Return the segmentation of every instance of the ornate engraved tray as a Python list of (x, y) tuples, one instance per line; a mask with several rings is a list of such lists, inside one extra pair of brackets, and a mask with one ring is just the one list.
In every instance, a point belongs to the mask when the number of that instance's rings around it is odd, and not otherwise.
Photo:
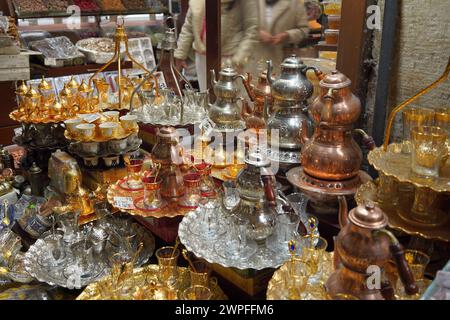
[[(154, 282), (158, 286), (162, 286), (158, 278), (159, 269), (158, 265), (149, 265), (144, 267), (134, 269), (133, 275), (125, 280), (125, 286), (128, 281), (135, 286), (132, 285), (128, 286), (135, 289), (136, 285), (140, 287), (147, 286), (150, 282)], [(185, 288), (189, 287), (190, 283), (190, 278), (188, 269), (183, 267), (178, 267), (179, 277), (175, 288), (176, 292), (175, 299), (181, 299), (181, 294)], [(77, 300), (103, 300), (102, 295), (97, 282), (89, 285), (85, 289), (77, 298)], [(212, 300), (224, 300), (228, 299), (219, 286), (211, 282), (210, 286), (209, 286), (213, 293)], [(104, 282), (111, 281), (111, 277), (110, 275), (99, 281)], [(133, 293), (130, 289), (129, 295), (130, 299), (133, 299)], [(154, 300), (158, 300), (158, 295), (156, 291)]]
[(133, 203), (144, 196), (144, 190), (135, 191), (131, 191), (122, 189), (118, 184), (123, 181), (119, 179), (119, 181), (109, 187), (107, 194), (107, 198), (109, 203), (115, 208), (123, 212), (125, 212), (131, 215), (135, 215), (144, 217), (163, 218), (171, 218), (179, 216), (183, 216), (189, 212), (189, 209), (182, 208), (178, 206), (178, 202), (175, 200), (166, 200), (168, 204), (164, 207), (158, 210), (154, 211), (148, 211), (137, 208), (133, 205), (130, 207), (118, 207), (116, 201), (117, 198), (131, 198), (131, 202)]
[(9, 115), (9, 117), (13, 120), (21, 123), (30, 124), (53, 124), (60, 123), (66, 120), (67, 120), (67, 118), (59, 116), (42, 118), (38, 118), (32, 119), (27, 120), (25, 116), (20, 114), (18, 110), (13, 110)]
[[(212, 240), (199, 236), (191, 232), (194, 226), (202, 223), (202, 213), (199, 209), (192, 211), (187, 214), (180, 223), (178, 233), (181, 243), (185, 246), (187, 250), (204, 259), (210, 263), (216, 263), (225, 267), (232, 267), (243, 270), (250, 269), (261, 270), (267, 268), (276, 268), (283, 264), (290, 256), (281, 250), (271, 250), (265, 247), (258, 247), (257, 251), (248, 258), (242, 259), (238, 259), (228, 258), (218, 254), (217, 251), (221, 248), (226, 248), (228, 245), (227, 240), (224, 234), (219, 235)], [(220, 212), (212, 220), (219, 219)]]
[[(324, 258), (324, 262), (322, 268), (322, 274), (319, 280), (313, 283), (309, 282), (306, 287), (305, 291), (302, 295), (302, 300), (326, 300), (326, 293), (324, 285), (327, 280), (331, 274), (334, 270), (333, 265), (333, 252), (326, 252)], [(288, 276), (288, 264), (284, 263), (278, 270), (276, 270), (269, 282), (267, 292), (266, 294), (267, 300), (286, 300), (286, 294), (287, 290), (284, 279)]]
[[(56, 267), (42, 264), (47, 253), (46, 249), (48, 245), (48, 241), (54, 235), (49, 235), (36, 241), (25, 254), (24, 262), (25, 270), (33, 277), (42, 282), (67, 288), (73, 286), (77, 288), (83, 287), (102, 278), (110, 272), (111, 268), (109, 258), (119, 251), (112, 245), (109, 246), (110, 250), (105, 249), (96, 259), (93, 264), (95, 267), (90, 277), (80, 277), (79, 283), (69, 281), (70, 276), (65, 272), (66, 268), (74, 264), (75, 258), (72, 253), (68, 253), (68, 257), (63, 263)], [(140, 266), (146, 263), (153, 253), (155, 248), (155, 240), (152, 234), (147, 231), (137, 223), (133, 223), (128, 220), (121, 220), (116, 227), (130, 235), (135, 234), (134, 240), (132, 244), (132, 248), (136, 249), (140, 242), (144, 244), (143, 248), (137, 260), (136, 265)]]
[(394, 229), (399, 230), (408, 234), (417, 236), (428, 239), (446, 241), (446, 242), (450, 241), (450, 220), (447, 220), (447, 223), (437, 226), (428, 226), (410, 223), (401, 217), (398, 213), (398, 206), (406, 207), (407, 204), (400, 203), (397, 207), (383, 204), (377, 203), (377, 186), (374, 182), (370, 181), (360, 186), (355, 195), (355, 199), (358, 205), (362, 204), (367, 200), (373, 201), (375, 203), (385, 212), (389, 219), (388, 222), (389, 226)]
[[(382, 147), (377, 148), (369, 152), (368, 156), (368, 160), (371, 165), (375, 167), (376, 170), (381, 171), (388, 176), (392, 176), (401, 182), (411, 183), (417, 187), (426, 187), (438, 192), (450, 192), (450, 177), (440, 177), (433, 179), (426, 179), (415, 176), (411, 170), (411, 154), (406, 154), (401, 152), (402, 145), (399, 143), (394, 143), (389, 145), (387, 151), (384, 151)], [(446, 162), (448, 167), (450, 162)], [(444, 171), (448, 171), (445, 168)]]

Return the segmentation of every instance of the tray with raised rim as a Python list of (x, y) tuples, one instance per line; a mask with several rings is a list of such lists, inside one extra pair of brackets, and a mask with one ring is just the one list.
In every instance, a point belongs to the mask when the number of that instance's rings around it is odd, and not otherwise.
[(135, 206), (132, 208), (119, 208), (115, 207), (116, 202), (114, 197), (123, 197), (132, 199), (133, 204), (138, 200), (143, 197), (144, 193), (143, 189), (134, 191), (126, 190), (120, 187), (119, 184), (124, 180), (119, 180), (108, 188), (107, 197), (108, 202), (116, 209), (129, 214), (139, 216), (145, 217), (162, 218), (171, 218), (179, 216), (184, 216), (191, 210), (179, 207), (177, 200), (166, 200), (167, 205), (162, 208), (158, 210), (152, 210), (154, 211), (140, 209)]
[(68, 118), (60, 116), (49, 117), (43, 118), (27, 119), (24, 115), (19, 112), (19, 110), (13, 110), (9, 115), (9, 117), (13, 120), (21, 123), (32, 124), (52, 124), (61, 123), (66, 120), (68, 119)]
[[(130, 299), (134, 298), (132, 290), (136, 289), (136, 283), (140, 284), (140, 287), (149, 286), (147, 285), (151, 282), (155, 283), (155, 289), (154, 300), (158, 300), (158, 297), (164, 297), (164, 295), (158, 294), (160, 290), (163, 291), (163, 286), (158, 279), (159, 267), (158, 265), (149, 265), (139, 268), (135, 268), (132, 275), (125, 280), (125, 287), (128, 282), (132, 285), (128, 286), (131, 289), (123, 295), (129, 295)], [(86, 287), (84, 291), (78, 296), (76, 300), (101, 300), (106, 298), (102, 296), (99, 286), (99, 282), (106, 282), (111, 281), (111, 275), (109, 275), (97, 282), (93, 283)], [(180, 299), (182, 291), (190, 285), (189, 269), (182, 267), (178, 267), (179, 277), (175, 287), (175, 294), (172, 299)], [(212, 300), (226, 300), (228, 298), (219, 286), (211, 282), (210, 286), (209, 286), (213, 294)]]
[(79, 139), (79, 137), (72, 135), (67, 129), (64, 133), (64, 137), (65, 136), (67, 140), (74, 142), (105, 142), (113, 140), (121, 140), (127, 138), (133, 134), (138, 133), (139, 129), (140, 128), (136, 125), (134, 129), (130, 130), (126, 130), (121, 126), (119, 125), (116, 132), (114, 136), (110, 138), (105, 138), (100, 135), (99, 130), (98, 128), (95, 128), (95, 136), (91, 139)]
[[(305, 290), (302, 294), (302, 300), (322, 300), (326, 299), (326, 294), (325, 290), (324, 285), (328, 278), (334, 270), (333, 263), (333, 252), (325, 252), (324, 259), (322, 269), (323, 270), (320, 279), (316, 282), (312, 283), (308, 283)], [(287, 291), (284, 280), (287, 276), (288, 272), (288, 263), (284, 263), (278, 270), (276, 270), (268, 284), (266, 295), (267, 300), (284, 300), (287, 298), (283, 296), (283, 292)]]
[[(417, 187), (423, 187), (431, 189), (437, 192), (450, 192), (450, 177), (440, 177), (428, 179), (419, 177), (413, 174), (411, 170), (411, 155), (401, 152), (402, 148), (402, 144), (398, 143), (393, 143), (388, 146), (387, 151), (384, 151), (383, 147), (376, 148), (368, 153), (368, 161), (376, 170), (384, 173), (385, 175), (395, 177), (398, 181), (403, 182), (410, 183)], [(450, 161), (447, 161), (446, 166), (450, 166)], [(448, 171), (445, 167), (443, 171)]]
[(398, 206), (385, 205), (377, 202), (377, 186), (374, 182), (370, 181), (362, 185), (358, 189), (355, 195), (355, 199), (358, 205), (362, 204), (368, 200), (373, 202), (379, 206), (384, 211), (388, 217), (388, 225), (393, 229), (398, 230), (410, 235), (413, 235), (432, 240), (439, 240), (449, 242), (450, 240), (450, 219), (444, 224), (436, 226), (429, 226), (408, 222), (399, 215), (398, 211), (398, 207), (411, 206), (412, 203), (405, 204), (400, 202)]

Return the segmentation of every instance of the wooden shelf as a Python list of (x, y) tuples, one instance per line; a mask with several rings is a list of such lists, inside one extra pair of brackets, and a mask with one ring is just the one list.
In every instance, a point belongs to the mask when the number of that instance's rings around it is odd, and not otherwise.
[(326, 51), (338, 51), (338, 45), (335, 45), (327, 44), (323, 41), (322, 41), (315, 45), (315, 47), (317, 50)]
[[(103, 66), (99, 64), (85, 64), (87, 65), (82, 65), (62, 67), (52, 68), (44, 67), (40, 65), (33, 65), (32, 74), (32, 78), (39, 78), (43, 76), (48, 77), (59, 77), (63, 76), (90, 73), (96, 72), (98, 70)], [(126, 61), (121, 63), (122, 69), (130, 69), (134, 66), (131, 61)], [(117, 63), (114, 63), (103, 71), (117, 71)]]

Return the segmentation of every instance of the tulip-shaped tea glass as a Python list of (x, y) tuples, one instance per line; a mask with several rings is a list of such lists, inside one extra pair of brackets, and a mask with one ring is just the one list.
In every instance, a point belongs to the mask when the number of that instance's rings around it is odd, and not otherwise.
[(184, 290), (182, 296), (183, 300), (211, 300), (212, 296), (212, 292), (209, 288), (204, 286), (194, 285), (195, 286), (191, 286)]
[(322, 237), (313, 234), (309, 234), (302, 237), (301, 246), (300, 248), (301, 252), (301, 258), (309, 263), (311, 268), (311, 275), (310, 279), (313, 284), (322, 277), (322, 268), (323, 264), (324, 254), (328, 245), (327, 241)]
[(416, 175), (426, 177), (437, 177), (439, 174), (439, 168), (444, 157), (447, 157), (448, 149), (445, 143), (447, 138), (447, 132), (442, 128), (431, 126), (425, 126), (423, 127), (417, 127), (412, 130), (412, 170)]
[(177, 264), (180, 253), (179, 249), (177, 249), (172, 246), (167, 246), (161, 248), (157, 250), (155, 254), (157, 258), (159, 267), (159, 275), (160, 281), (170, 288), (171, 287), (175, 286), (178, 279), (178, 269)]

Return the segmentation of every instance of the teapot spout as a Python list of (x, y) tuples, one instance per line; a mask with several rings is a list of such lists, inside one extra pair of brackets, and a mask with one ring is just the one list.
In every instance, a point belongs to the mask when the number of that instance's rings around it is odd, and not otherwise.
[(247, 77), (242, 76), (242, 80), (246, 91), (251, 101), (254, 102), (255, 100), (255, 96), (252, 84), (251, 83), (252, 79), (252, 75), (248, 72), (247, 73)]
[(212, 69), (210, 70), (211, 78), (211, 82), (213, 86), (217, 85), (217, 83), (216, 74), (214, 69)]
[(348, 207), (347, 202), (345, 196), (338, 196), (339, 208), (339, 214), (338, 218), (341, 229), (347, 225), (349, 221), (348, 218)]

